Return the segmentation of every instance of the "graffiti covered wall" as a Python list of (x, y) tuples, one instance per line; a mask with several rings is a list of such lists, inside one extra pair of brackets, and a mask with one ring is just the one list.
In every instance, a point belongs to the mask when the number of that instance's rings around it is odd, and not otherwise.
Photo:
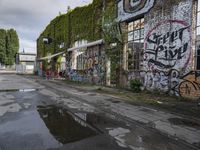
[[(192, 92), (194, 95), (194, 90), (199, 88), (198, 80), (198, 76), (196, 76), (191, 72), (192, 68), (193, 55), (192, 44), (192, 0), (177, 0), (174, 4), (170, 6), (162, 4), (161, 1), (158, 0), (154, 7), (149, 13), (145, 15), (145, 31), (143, 71), (142, 74), (144, 78), (144, 88), (151, 90), (157, 89), (165, 92), (169, 92), (179, 96), (187, 97), (188, 93), (191, 97)], [(162, 5), (162, 7), (158, 6)]]
[(105, 51), (104, 51), (98, 46), (94, 47), (93, 48), (86, 51), (86, 58), (84, 62), (84, 68), (86, 72), (87, 76), (88, 79), (90, 83), (101, 84), (103, 85), (105, 82)]
[[(84, 82), (102, 85), (105, 84), (105, 75), (106, 71), (105, 62), (105, 51), (104, 51), (102, 46), (95, 46), (91, 47), (86, 49), (88, 50), (86, 50), (79, 55), (77, 53), (76, 64), (77, 64), (75, 68), (70, 68), (68, 74), (70, 79), (74, 81)], [(72, 65), (71, 67), (73, 67)]]

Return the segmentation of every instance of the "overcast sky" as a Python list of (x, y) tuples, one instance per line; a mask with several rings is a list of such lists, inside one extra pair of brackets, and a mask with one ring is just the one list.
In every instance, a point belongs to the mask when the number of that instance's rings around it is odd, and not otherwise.
[(39, 35), (49, 23), (49, 22), (59, 14), (59, 12), (63, 13), (67, 11), (67, 6), (70, 6), (72, 8), (76, 8), (74, 7), (86, 5), (92, 2), (92, 0), (0, 0), (0, 28), (5, 28), (7, 29), (12, 28), (16, 29), (19, 36), (20, 42), (20, 51), (23, 51), (23, 47), (25, 50), (25, 52), (36, 52), (36, 39), (37, 39)]

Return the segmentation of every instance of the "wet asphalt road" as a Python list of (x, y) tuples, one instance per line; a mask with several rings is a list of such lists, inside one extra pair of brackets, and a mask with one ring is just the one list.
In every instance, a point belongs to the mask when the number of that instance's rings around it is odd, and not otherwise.
[[(128, 119), (114, 113), (108, 109), (103, 109), (101, 106), (107, 107), (105, 105), (100, 103), (96, 104), (89, 103), (82, 98), (85, 97), (91, 100), (107, 96), (84, 90), (81, 91), (71, 88), (71, 86), (61, 84), (55, 81), (47, 81), (44, 79), (20, 76), (14, 75), (0, 74), (0, 150), (72, 150), (186, 150), (199, 149), (194, 147), (186, 142), (172, 138), (155, 130), (137, 122)], [(115, 99), (109, 97), (108, 100), (114, 103), (119, 103)]]

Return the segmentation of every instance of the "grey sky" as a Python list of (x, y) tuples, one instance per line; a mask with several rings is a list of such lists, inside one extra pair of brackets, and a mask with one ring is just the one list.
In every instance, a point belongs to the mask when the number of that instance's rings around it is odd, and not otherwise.
[(49, 22), (59, 14), (59, 12), (63, 13), (67, 11), (67, 6), (70, 6), (72, 8), (76, 8), (74, 7), (86, 5), (92, 2), (92, 0), (0, 0), (0, 28), (13, 28), (17, 30), (20, 40), (20, 51), (22, 51), (24, 47), (26, 52), (35, 52), (36, 50), (36, 40), (39, 35), (49, 23)]

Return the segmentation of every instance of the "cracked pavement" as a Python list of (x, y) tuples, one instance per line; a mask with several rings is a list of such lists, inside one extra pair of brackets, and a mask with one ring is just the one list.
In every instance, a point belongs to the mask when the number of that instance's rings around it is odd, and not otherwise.
[[(8, 144), (14, 142), (15, 149), (26, 149), (26, 145), (30, 149), (68, 149), (81, 150), (88, 149), (97, 150), (101, 149), (118, 150), (130, 149), (135, 150), (158, 150), (162, 149), (167, 150), (181, 150), (200, 149), (200, 124), (197, 122), (193, 122), (188, 118), (159, 110), (150, 108), (145, 106), (139, 106), (130, 104), (122, 100), (121, 98), (107, 94), (99, 93), (93, 91), (94, 86), (90, 88), (78, 87), (74, 87), (58, 80), (48, 81), (39, 77), (31, 76), (20, 76), (12, 74), (13, 75), (0, 75), (0, 148), (11, 149), (13, 148)], [(46, 114), (43, 118), (35, 111), (38, 105), (47, 106), (54, 106), (65, 109), (73, 116), (74, 120), (83, 126), (87, 126), (93, 130), (98, 131), (97, 135), (79, 140), (74, 142), (64, 143), (58, 142), (55, 135), (51, 133), (51, 129), (45, 121)], [(28, 142), (26, 138), (20, 139), (22, 137), (32, 138), (33, 143)], [(43, 143), (37, 141), (38, 135)], [(183, 123), (175, 122), (178, 120), (183, 120)], [(24, 127), (25, 131), (17, 126)], [(45, 124), (43, 124), (41, 118), (44, 120)], [(38, 124), (32, 120), (37, 120)], [(31, 89), (38, 89), (36, 90), (29, 90)]]

